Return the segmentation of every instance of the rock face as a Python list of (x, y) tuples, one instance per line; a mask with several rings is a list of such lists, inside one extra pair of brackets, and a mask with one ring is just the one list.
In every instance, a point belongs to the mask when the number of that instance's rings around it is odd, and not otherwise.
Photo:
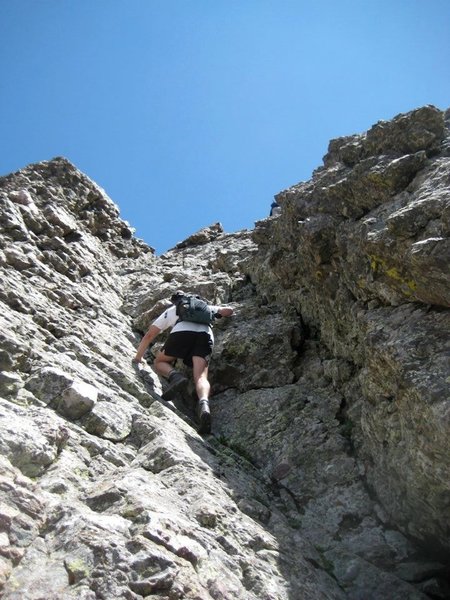
[[(0, 588), (3, 599), (210, 599), (229, 600), (404, 599), (449, 598), (450, 482), (449, 318), (450, 134), (445, 114), (431, 106), (374, 125), (367, 133), (331, 141), (324, 163), (310, 179), (277, 195), (283, 213), (257, 223), (254, 230), (226, 234), (218, 223), (197, 232), (160, 257), (136, 237), (105, 193), (63, 158), (41, 163), (0, 179), (0, 265), (2, 280), (0, 295)], [(201, 438), (193, 422), (194, 390), (170, 403), (160, 402), (161, 383), (148, 365), (139, 374), (130, 364), (140, 337), (177, 288), (194, 290), (214, 302), (232, 304), (236, 315), (217, 322), (215, 355), (211, 364), (213, 435)]]

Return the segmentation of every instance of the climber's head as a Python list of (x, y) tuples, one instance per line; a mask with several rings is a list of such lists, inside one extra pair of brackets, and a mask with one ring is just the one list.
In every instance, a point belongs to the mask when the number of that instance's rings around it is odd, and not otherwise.
[(181, 290), (177, 290), (171, 297), (171, 302), (176, 305), (177, 304), (178, 304), (185, 295), (185, 293)]

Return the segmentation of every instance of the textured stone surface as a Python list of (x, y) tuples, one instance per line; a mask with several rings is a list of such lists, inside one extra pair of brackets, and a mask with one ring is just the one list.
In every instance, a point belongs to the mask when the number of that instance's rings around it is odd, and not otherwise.
[[(374, 489), (389, 517), (407, 533), (426, 542), (432, 539), (447, 550), (449, 537), (448, 483), (450, 474), (448, 414), (449, 382), (449, 277), (448, 212), (449, 208), (448, 181), (450, 162), (446, 143), (439, 152), (438, 142), (448, 138), (448, 129), (442, 113), (429, 106), (376, 127), (381, 155), (375, 170), (383, 170), (380, 179), (372, 175), (373, 166), (367, 171), (368, 140), (374, 132), (352, 138), (351, 145), (354, 152), (351, 170), (342, 152), (348, 145), (348, 139), (332, 143), (325, 162), (328, 167), (318, 171), (310, 182), (295, 187), (279, 195), (284, 212), (279, 219), (263, 224), (265, 235), (255, 234), (265, 252), (262, 270), (260, 260), (255, 265), (254, 276), (266, 293), (289, 301), (297, 308), (315, 337), (320, 338), (333, 360), (344, 360), (350, 365), (351, 378), (339, 387), (344, 392), (345, 414), (354, 427), (352, 439), (369, 485)], [(399, 134), (411, 137), (415, 153), (421, 153), (421, 167), (413, 177), (405, 154), (406, 140), (394, 141)], [(400, 185), (391, 187), (386, 174), (396, 169)], [(377, 191), (366, 185), (367, 176), (377, 187)], [(380, 130), (388, 131), (388, 138), (381, 136)], [(348, 202), (357, 209), (349, 213)]]
[[(34, 165), (0, 180), (0, 324), (0, 591), (5, 599), (127, 598), (272, 600), (448, 598), (449, 482), (449, 214), (450, 138), (443, 113), (429, 106), (375, 125), (367, 133), (331, 141), (323, 165), (311, 179), (279, 194), (282, 215), (256, 223), (255, 230), (226, 234), (219, 223), (204, 228), (159, 258), (139, 239), (104, 192), (63, 158)], [(194, 290), (216, 303), (231, 303), (236, 315), (216, 322), (216, 353), (211, 364), (213, 435), (203, 439), (195, 431), (192, 389), (169, 405), (154, 399), (162, 385), (148, 365), (139, 371), (130, 364), (140, 335), (165, 306), (174, 289)]]

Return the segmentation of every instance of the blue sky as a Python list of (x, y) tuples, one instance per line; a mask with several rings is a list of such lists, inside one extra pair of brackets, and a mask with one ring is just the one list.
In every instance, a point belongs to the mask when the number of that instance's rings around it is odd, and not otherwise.
[(0, 0), (0, 121), (2, 136), (0, 151), (0, 174), (6, 174), (32, 163), (63, 155), (99, 184), (120, 207), (122, 217), (136, 228), (136, 234), (161, 253), (200, 228), (220, 220), (227, 232), (253, 227), (255, 221), (266, 216), (274, 194), (309, 177), (321, 163), (330, 139), (367, 130), (373, 123), (430, 103), (444, 110), (450, 106), (450, 0)]

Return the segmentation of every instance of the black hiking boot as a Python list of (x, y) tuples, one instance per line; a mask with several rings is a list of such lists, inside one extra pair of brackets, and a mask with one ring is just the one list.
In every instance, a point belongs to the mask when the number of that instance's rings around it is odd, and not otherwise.
[(169, 384), (164, 391), (162, 395), (164, 400), (171, 400), (177, 393), (185, 388), (188, 382), (188, 378), (183, 374), (177, 371), (172, 371), (169, 377)]
[(211, 433), (211, 417), (209, 405), (209, 401), (206, 399), (201, 399), (198, 404), (198, 415), (199, 423), (198, 432), (201, 434), (207, 434)]

